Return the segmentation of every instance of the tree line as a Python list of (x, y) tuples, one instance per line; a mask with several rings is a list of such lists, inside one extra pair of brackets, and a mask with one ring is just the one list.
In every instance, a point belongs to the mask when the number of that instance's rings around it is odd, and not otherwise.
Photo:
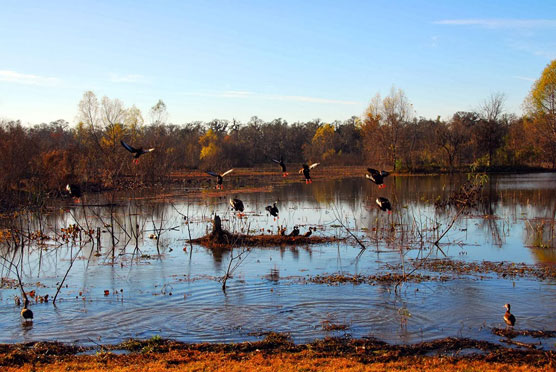
[[(533, 167), (556, 168), (556, 59), (547, 66), (524, 101), (525, 114), (520, 117), (504, 112), (504, 95), (500, 93), (491, 94), (474, 112), (456, 112), (449, 120), (418, 118), (403, 90), (393, 88), (386, 97), (374, 96), (363, 116), (353, 116), (345, 120), (326, 123), (318, 119), (312, 121), (289, 123), (280, 118), (266, 122), (255, 116), (246, 122), (215, 119), (208, 122), (191, 122), (178, 125), (167, 122), (168, 114), (166, 106), (161, 99), (150, 109), (147, 120), (136, 106), (126, 107), (122, 101), (105, 97), (99, 100), (93, 92), (85, 92), (78, 106), (78, 124), (74, 126), (63, 120), (26, 127), (18, 121), (0, 120), (0, 190), (5, 203), (17, 191), (35, 195), (62, 189), (68, 183), (93, 184), (102, 187), (114, 187), (128, 175), (145, 182), (159, 181), (174, 171), (192, 168), (221, 171), (231, 167), (251, 167), (267, 163), (282, 156), (287, 163), (318, 162), (335, 165), (367, 165), (400, 172), (457, 171), (473, 165), (487, 169)], [(133, 165), (119, 140), (138, 146), (155, 147), (156, 151), (142, 157), (139, 165)]]

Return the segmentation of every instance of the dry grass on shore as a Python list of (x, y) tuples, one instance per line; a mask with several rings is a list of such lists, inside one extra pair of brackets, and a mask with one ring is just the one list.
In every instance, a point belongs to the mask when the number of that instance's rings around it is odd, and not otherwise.
[(395, 361), (366, 363), (349, 356), (321, 356), (311, 352), (270, 354), (261, 352), (239, 353), (188, 351), (171, 351), (166, 353), (116, 355), (108, 353), (102, 353), (92, 356), (76, 356), (46, 364), (38, 363), (26, 364), (20, 367), (3, 367), (3, 372), (36, 371), (58, 372), (67, 371), (112, 371), (116, 372), (149, 371), (153, 372), (170, 370), (175, 371), (256, 371), (260, 372), (269, 371), (319, 371), (323, 372), (342, 371), (387, 371), (391, 370), (444, 372), (448, 370), (452, 372), (461, 371), (483, 371), (518, 372), (555, 371), (551, 366), (544, 366), (538, 367), (527, 364), (520, 364), (466, 360), (453, 360), (449, 358), (437, 357), (405, 357)]
[[(261, 341), (226, 344), (190, 344), (153, 337), (149, 340), (128, 340), (118, 345), (104, 346), (99, 351), (58, 343), (37, 343), (0, 345), (0, 368), (3, 372), (28, 371), (117, 371), (243, 371), (383, 371), (394, 370), (417, 371), (533, 371), (553, 371), (556, 364), (555, 352), (532, 349), (515, 349), (488, 342), (461, 338), (447, 338), (411, 345), (393, 345), (374, 339), (328, 338), (307, 344), (294, 344), (286, 334), (270, 333)], [(122, 353), (115, 353), (110, 350), (126, 351)], [(89, 355), (78, 354), (87, 350)]]

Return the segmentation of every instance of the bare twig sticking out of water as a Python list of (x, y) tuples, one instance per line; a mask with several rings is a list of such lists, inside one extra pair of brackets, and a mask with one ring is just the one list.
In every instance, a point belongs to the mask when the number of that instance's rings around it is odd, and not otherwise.
[(110, 208), (110, 223), (106, 223), (103, 218), (100, 212), (93, 209), (90, 209), (94, 216), (100, 220), (100, 221), (110, 234), (111, 238), (112, 246), (111, 255), (112, 253), (112, 265), (115, 260), (115, 252), (116, 246), (119, 242), (119, 239), (115, 236), (114, 223), (114, 211), (115, 203), (114, 205), (115, 197), (114, 191), (111, 196), (111, 201), (109, 206)]
[(160, 255), (160, 247), (159, 247), (161, 235), (168, 231), (175, 230), (180, 226), (176, 226), (168, 228), (164, 227), (165, 224), (164, 219), (164, 210), (163, 208), (161, 213), (160, 220), (160, 224), (158, 227), (157, 225), (154, 218), (154, 209), (151, 215), (151, 221), (153, 226), (154, 236), (156, 240), (156, 246), (158, 255)]
[(190, 208), (189, 197), (187, 200), (187, 214), (180, 212), (174, 204), (175, 203), (170, 202), (170, 203), (173, 208), (179, 215), (183, 217), (186, 222), (188, 233), (190, 248), (190, 259), (192, 254), (193, 248), (191, 236), (190, 226), (191, 220), (189, 216), (189, 206)]
[(7, 257), (0, 256), (5, 262), (9, 264), (8, 271), (9, 272), (14, 272), (18, 281), (18, 283), (22, 296), (24, 300), (28, 300), (21, 277), (19, 270), (18, 265), (16, 264), (12, 261), (6, 258)]
[(331, 208), (334, 213), (335, 219), (336, 217), (336, 222), (345, 229), (348, 234), (356, 241), (361, 248), (361, 250), (357, 258), (359, 258), (362, 253), (367, 249), (363, 243), (358, 239), (356, 235), (352, 233), (352, 232), (342, 221), (342, 217), (336, 205), (334, 203)]
[[(226, 272), (220, 280), (222, 283), (222, 290), (225, 294), (226, 288), (227, 280), (232, 277), (233, 273), (244, 261), (247, 257), (251, 251), (250, 248), (242, 248), (234, 257), (234, 248), (236, 248), (238, 242), (236, 241), (229, 242), (231, 247), (230, 252), (230, 259), (227, 268)], [(223, 234), (228, 234), (226, 231), (222, 230), (221, 224), (221, 220), (219, 216), (215, 214), (213, 222), (213, 230), (212, 234), (215, 236), (220, 236)], [(250, 222), (247, 226), (247, 233), (250, 229)], [(232, 234), (229, 236), (237, 236), (236, 239), (239, 239), (239, 235)]]
[[(479, 192), (487, 181), (485, 174), (470, 173), (468, 176), (468, 181), (455, 193), (446, 201), (440, 203), (442, 206), (450, 204), (454, 204), (459, 207), (457, 212), (446, 227), (443, 232), (441, 232), (433, 243), (434, 246), (446, 257), (445, 252), (441, 249), (439, 244), (441, 240), (452, 228), (456, 222), (467, 210), (470, 207), (476, 203), (479, 196)], [(415, 261), (417, 263), (408, 275), (412, 274), (419, 269), (430, 255), (433, 250), (429, 250), (427, 256)], [(405, 271), (403, 278), (395, 286), (395, 292), (406, 277)], [(421, 231), (418, 227), (416, 230), (423, 242), (423, 236)], [(416, 226), (416, 221), (414, 216), (414, 226)]]
[(433, 244), (445, 255), (444, 253), (439, 246), (439, 243), (442, 238), (449, 232), (455, 223), (463, 213), (466, 209), (465, 205), (458, 210), (458, 211), (444, 230), (436, 240)]
[(222, 285), (222, 291), (225, 292), (226, 290), (226, 285), (228, 278), (232, 277), (233, 273), (243, 262), (249, 254), (251, 250), (248, 248), (242, 248), (238, 254), (234, 256), (233, 252), (235, 248), (232, 248), (230, 252), (230, 258), (226, 272), (221, 279)]
[[(6, 242), (8, 246), (8, 254), (13, 250), (13, 255), (12, 259), (2, 256), (0, 256), (8, 265), (8, 272), (14, 272), (16, 276), (20, 290), (24, 299), (27, 299), (27, 297), (21, 276), (20, 267), (23, 271), (23, 259), (26, 239), (29, 239), (30, 233), (26, 236), (23, 230), (23, 224), (21, 220), (23, 214), (21, 213), (14, 214), (14, 218), (9, 220), (8, 233), (8, 238)], [(16, 257), (19, 252), (19, 258)], [(16, 226), (18, 222), (20, 226)]]
[[(58, 295), (66, 279), (69, 274), (74, 263), (79, 256), (83, 248), (86, 244), (91, 243), (94, 249), (94, 239), (91, 233), (88, 232), (92, 230), (86, 230), (88, 233), (89, 239), (85, 242), (80, 241), (78, 250), (74, 256), (70, 257), (70, 264), (66, 271), (64, 276), (57, 287), (55, 295), (53, 299), (53, 303), (54, 307)], [(83, 228), (76, 217), (72, 213), (72, 216), (77, 227), (81, 230), (82, 232)], [(89, 225), (87, 215), (85, 212), (85, 209), (83, 209), (86, 223), (87, 229)]]
[[(137, 252), (141, 252), (139, 245), (139, 239), (146, 223), (146, 220), (144, 219), (141, 220), (142, 226), (139, 225), (138, 214), (138, 208), (137, 204), (135, 200), (132, 201), (135, 206), (135, 211), (133, 214), (131, 211), (131, 202), (128, 211), (129, 223), (131, 227), (131, 236), (134, 241), (134, 250), (132, 256), (134, 256)], [(134, 217), (132, 220), (132, 215)]]
[(448, 233), (459, 218), (468, 208), (476, 204), (479, 197), (479, 192), (487, 181), (486, 174), (470, 173), (468, 176), (468, 180), (452, 197), (443, 203), (446, 204), (454, 204), (459, 207), (458, 211), (451, 221), (433, 244), (440, 250), (439, 244), (440, 240)]
[(60, 282), (57, 288), (55, 295), (53, 299), (53, 305), (55, 305), (56, 300), (59, 293), (71, 269), (75, 261), (79, 255), (83, 247), (81, 244), (75, 256), (70, 258), (70, 264), (66, 271), (66, 272), (63, 278)]

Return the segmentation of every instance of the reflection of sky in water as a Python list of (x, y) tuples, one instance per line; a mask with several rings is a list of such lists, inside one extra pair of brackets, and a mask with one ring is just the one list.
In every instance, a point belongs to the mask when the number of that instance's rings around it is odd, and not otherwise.
[[(102, 233), (101, 256), (96, 257), (89, 246), (84, 248), (71, 270), (56, 307), (51, 304), (34, 304), (35, 322), (31, 329), (23, 329), (13, 300), (16, 290), (0, 289), (0, 342), (54, 339), (69, 342), (117, 342), (128, 337), (150, 337), (155, 335), (189, 341), (237, 341), (255, 339), (254, 333), (266, 331), (291, 332), (297, 343), (331, 335), (322, 329), (323, 320), (347, 325), (353, 337), (373, 336), (392, 342), (415, 342), (446, 336), (465, 336), (497, 341), (485, 327), (501, 326), (502, 305), (509, 301), (518, 319), (518, 327), (529, 329), (555, 329), (556, 287), (553, 283), (523, 279), (509, 280), (465, 278), (443, 283), (430, 282), (406, 284), (399, 295), (393, 294), (391, 285), (342, 285), (336, 286), (307, 284), (302, 280), (309, 275), (335, 273), (371, 275), (385, 270), (383, 264), (400, 264), (399, 239), (403, 235), (404, 247), (416, 247), (415, 230), (418, 225), (425, 235), (435, 233), (427, 230), (439, 223), (441, 231), (454, 215), (454, 211), (438, 212), (431, 205), (438, 195), (445, 195), (463, 180), (443, 176), (389, 177), (386, 190), (379, 190), (364, 179), (321, 181), (308, 185), (298, 183), (275, 187), (270, 192), (240, 193), (223, 196), (186, 199), (175, 189), (175, 197), (157, 200), (143, 199), (129, 203), (124, 198), (115, 209), (117, 247), (115, 253), (115, 265), (111, 265), (110, 234)], [(554, 249), (531, 249), (533, 218), (553, 218), (556, 210), (554, 194), (555, 174), (492, 177), (483, 194), (491, 200), (457, 222), (443, 240), (442, 251), (455, 259), (526, 262), (555, 262)], [(316, 235), (348, 236), (336, 221), (338, 217), (369, 247), (358, 260), (359, 247), (353, 242), (343, 242), (312, 246), (253, 249), (229, 281), (227, 293), (223, 293), (216, 278), (223, 275), (229, 262), (229, 252), (214, 252), (199, 246), (189, 249), (187, 224), (176, 210), (191, 217), (189, 227), (193, 238), (205, 235), (214, 212), (222, 216), (224, 228), (235, 231), (276, 231), (278, 225), (299, 226), (302, 234), (311, 226), (317, 227)], [(58, 249), (34, 250), (24, 257), (23, 269), (27, 288), (53, 295), (78, 247), (64, 246)], [(108, 207), (78, 208), (48, 216), (48, 227), (57, 230), (77, 219), (84, 225), (84, 212), (91, 228), (110, 223)], [(247, 218), (239, 220), (229, 211), (229, 197), (238, 197), (245, 202)], [(389, 216), (375, 208), (374, 199), (381, 194), (393, 200), (395, 213)], [(159, 242), (161, 257), (157, 256), (156, 241), (148, 238), (153, 229), (153, 222), (166, 228)], [(276, 222), (263, 209), (277, 199), (281, 217)], [(139, 239), (137, 252), (131, 230), (137, 223), (144, 232)], [(87, 195), (83, 202), (88, 205), (106, 203), (99, 195)], [(396, 223), (394, 243), (386, 243), (392, 221)], [(406, 256), (413, 257), (419, 252), (413, 248)], [(110, 296), (102, 295), (105, 289), (110, 289)], [(553, 347), (554, 339), (544, 345)]]

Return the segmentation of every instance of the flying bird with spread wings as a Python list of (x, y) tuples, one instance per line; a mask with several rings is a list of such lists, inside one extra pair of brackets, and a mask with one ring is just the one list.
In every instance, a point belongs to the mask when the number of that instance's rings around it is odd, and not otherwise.
[(134, 164), (138, 164), (139, 159), (138, 158), (142, 155), (151, 152), (155, 150), (155, 148), (153, 148), (143, 149), (142, 147), (136, 148), (128, 144), (122, 140), (121, 139), (121, 143), (124, 148), (133, 154), (134, 154)]
[(368, 170), (369, 174), (365, 174), (366, 178), (378, 185), (379, 188), (383, 188), (387, 186), (384, 183), (384, 178), (388, 176), (390, 172), (384, 171), (386, 170), (379, 171), (375, 169), (371, 168), (366, 169)]
[(272, 161), (276, 163), (281, 167), (282, 171), (282, 176), (287, 178), (288, 174), (284, 160), (282, 156), (280, 156), (279, 160), (275, 159), (272, 159)]
[(212, 176), (217, 178), (217, 180), (216, 189), (220, 189), (223, 190), (223, 177), (232, 172), (235, 169), (231, 169), (221, 174), (215, 173), (217, 172), (207, 171), (206, 173)]
[(303, 174), (305, 178), (306, 184), (308, 184), (312, 183), (312, 180), (310, 174), (310, 170), (314, 168), (320, 164), (321, 163), (314, 163), (309, 166), (310, 165), (304, 164), (302, 166), (303, 168), (299, 170), (298, 174), (299, 173), (303, 173)]

